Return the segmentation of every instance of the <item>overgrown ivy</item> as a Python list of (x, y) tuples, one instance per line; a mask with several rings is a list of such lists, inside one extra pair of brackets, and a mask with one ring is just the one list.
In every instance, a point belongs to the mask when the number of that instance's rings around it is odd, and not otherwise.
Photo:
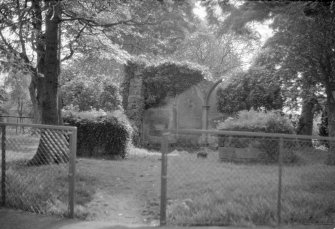
[(122, 101), (123, 108), (126, 109), (128, 105), (128, 101), (130, 84), (130, 80), (134, 78), (135, 76), (135, 71), (140, 71), (145, 68), (145, 63), (138, 61), (128, 61), (124, 68), (124, 79), (121, 85), (121, 89)]
[(158, 63), (153, 65), (144, 64), (143, 62), (129, 61), (125, 67), (125, 78), (122, 86), (123, 88), (123, 105), (125, 109), (127, 106), (127, 99), (129, 95), (129, 82), (135, 75), (135, 71), (141, 70), (141, 76), (143, 78), (145, 109), (153, 107), (157, 107), (165, 104), (167, 97), (173, 97), (181, 93), (189, 88), (205, 79), (209, 79), (210, 75), (204, 67), (194, 64), (186, 62), (182, 63), (170, 61)]

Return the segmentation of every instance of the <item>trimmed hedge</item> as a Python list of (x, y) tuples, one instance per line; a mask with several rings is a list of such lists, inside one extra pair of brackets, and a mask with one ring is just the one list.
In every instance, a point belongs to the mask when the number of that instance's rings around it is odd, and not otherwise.
[[(271, 133), (294, 134), (294, 128), (290, 120), (283, 116), (278, 112), (271, 111), (264, 113), (251, 110), (249, 111), (240, 111), (237, 118), (230, 118), (218, 125), (218, 129), (222, 130), (239, 131), (256, 132)], [(267, 163), (273, 163), (278, 161), (279, 149), (279, 139), (268, 137), (251, 137), (227, 136), (221, 136), (219, 139), (219, 146), (223, 147), (225, 146), (237, 148), (242, 148), (253, 147), (258, 149), (262, 152), (260, 160)], [(289, 141), (284, 139), (285, 143), (285, 148), (283, 158), (283, 162), (288, 163), (293, 163), (297, 162), (297, 157), (292, 150), (295, 148), (295, 142)]]
[(128, 151), (128, 147), (131, 141), (132, 129), (126, 116), (120, 111), (118, 111), (111, 113), (93, 111), (81, 112), (66, 111), (63, 115), (64, 123), (78, 127), (77, 146), (77, 155), (87, 157), (102, 157), (112, 159), (120, 159), (126, 158)]

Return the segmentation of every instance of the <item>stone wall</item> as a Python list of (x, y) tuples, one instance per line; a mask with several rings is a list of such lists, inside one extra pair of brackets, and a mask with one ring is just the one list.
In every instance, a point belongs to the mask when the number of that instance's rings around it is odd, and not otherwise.
[[(214, 83), (202, 82), (199, 84), (193, 86), (174, 98), (168, 98), (164, 106), (149, 109), (144, 111), (143, 126), (143, 141), (146, 145), (150, 146), (154, 145), (158, 146), (160, 143), (160, 134), (161, 130), (169, 128), (170, 129), (202, 129), (202, 111), (204, 102), (205, 94)], [(200, 135), (179, 135), (173, 140), (182, 145), (197, 145), (200, 141)], [(217, 110), (216, 103), (216, 96), (212, 96), (210, 102), (209, 120), (217, 117), (221, 115)], [(209, 128), (215, 128), (211, 124)]]
[[(165, 129), (201, 129), (202, 125), (202, 108), (204, 101), (205, 93), (213, 83), (205, 80), (205, 73), (201, 70), (190, 66), (171, 63), (165, 63), (155, 66), (148, 66), (142, 63), (128, 62), (125, 66), (125, 78), (122, 86), (123, 106), (126, 114), (135, 129), (134, 143), (139, 146), (144, 145), (149, 142), (160, 143), (160, 133)], [(217, 110), (215, 105), (213, 108)]]
[(139, 66), (135, 66), (133, 70), (128, 73), (127, 77), (129, 77), (129, 83), (125, 89), (124, 87), (125, 92), (123, 92), (124, 95), (127, 94), (127, 98), (125, 95), (123, 99), (128, 99), (123, 103), (124, 105), (125, 113), (129, 119), (135, 131), (133, 138), (134, 145), (141, 145), (141, 137), (142, 127), (144, 108), (144, 97), (143, 92), (144, 94), (143, 81), (143, 74), (142, 76), (143, 69)]

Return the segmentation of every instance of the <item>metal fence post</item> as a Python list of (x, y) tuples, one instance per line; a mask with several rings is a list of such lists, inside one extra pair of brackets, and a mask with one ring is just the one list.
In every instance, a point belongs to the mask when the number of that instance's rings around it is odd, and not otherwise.
[(280, 226), (281, 224), (281, 208), (282, 184), (282, 165), (283, 147), (283, 139), (284, 138), (280, 137), (279, 142), (279, 146), (278, 163), (278, 191), (277, 208), (277, 225)]
[(168, 145), (168, 141), (169, 133), (164, 133), (161, 140), (161, 151), (162, 155), (161, 162), (161, 191), (160, 210), (160, 226), (162, 226), (166, 225), (166, 219), (167, 199), (167, 161)]
[(77, 141), (77, 129), (73, 129), (71, 134), (70, 137), (70, 154), (69, 173), (69, 217), (72, 218), (74, 217), (74, 213), (75, 191), (75, 171), (76, 173), (75, 165), (76, 161)]
[(1, 174), (1, 189), (2, 201), (2, 205), (5, 206), (6, 202), (6, 125), (1, 125), (2, 133), (2, 142), (1, 146), (2, 154), (2, 159)]

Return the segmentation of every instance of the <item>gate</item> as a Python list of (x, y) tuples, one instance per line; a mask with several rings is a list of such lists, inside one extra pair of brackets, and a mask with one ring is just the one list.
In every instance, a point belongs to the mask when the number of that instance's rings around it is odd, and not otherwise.
[(0, 123), (1, 131), (1, 191), (0, 195), (1, 205), (6, 207), (28, 211), (41, 214), (52, 214), (65, 215), (70, 217), (74, 217), (75, 169), (77, 131), (76, 127), (27, 124), (4, 123)]

